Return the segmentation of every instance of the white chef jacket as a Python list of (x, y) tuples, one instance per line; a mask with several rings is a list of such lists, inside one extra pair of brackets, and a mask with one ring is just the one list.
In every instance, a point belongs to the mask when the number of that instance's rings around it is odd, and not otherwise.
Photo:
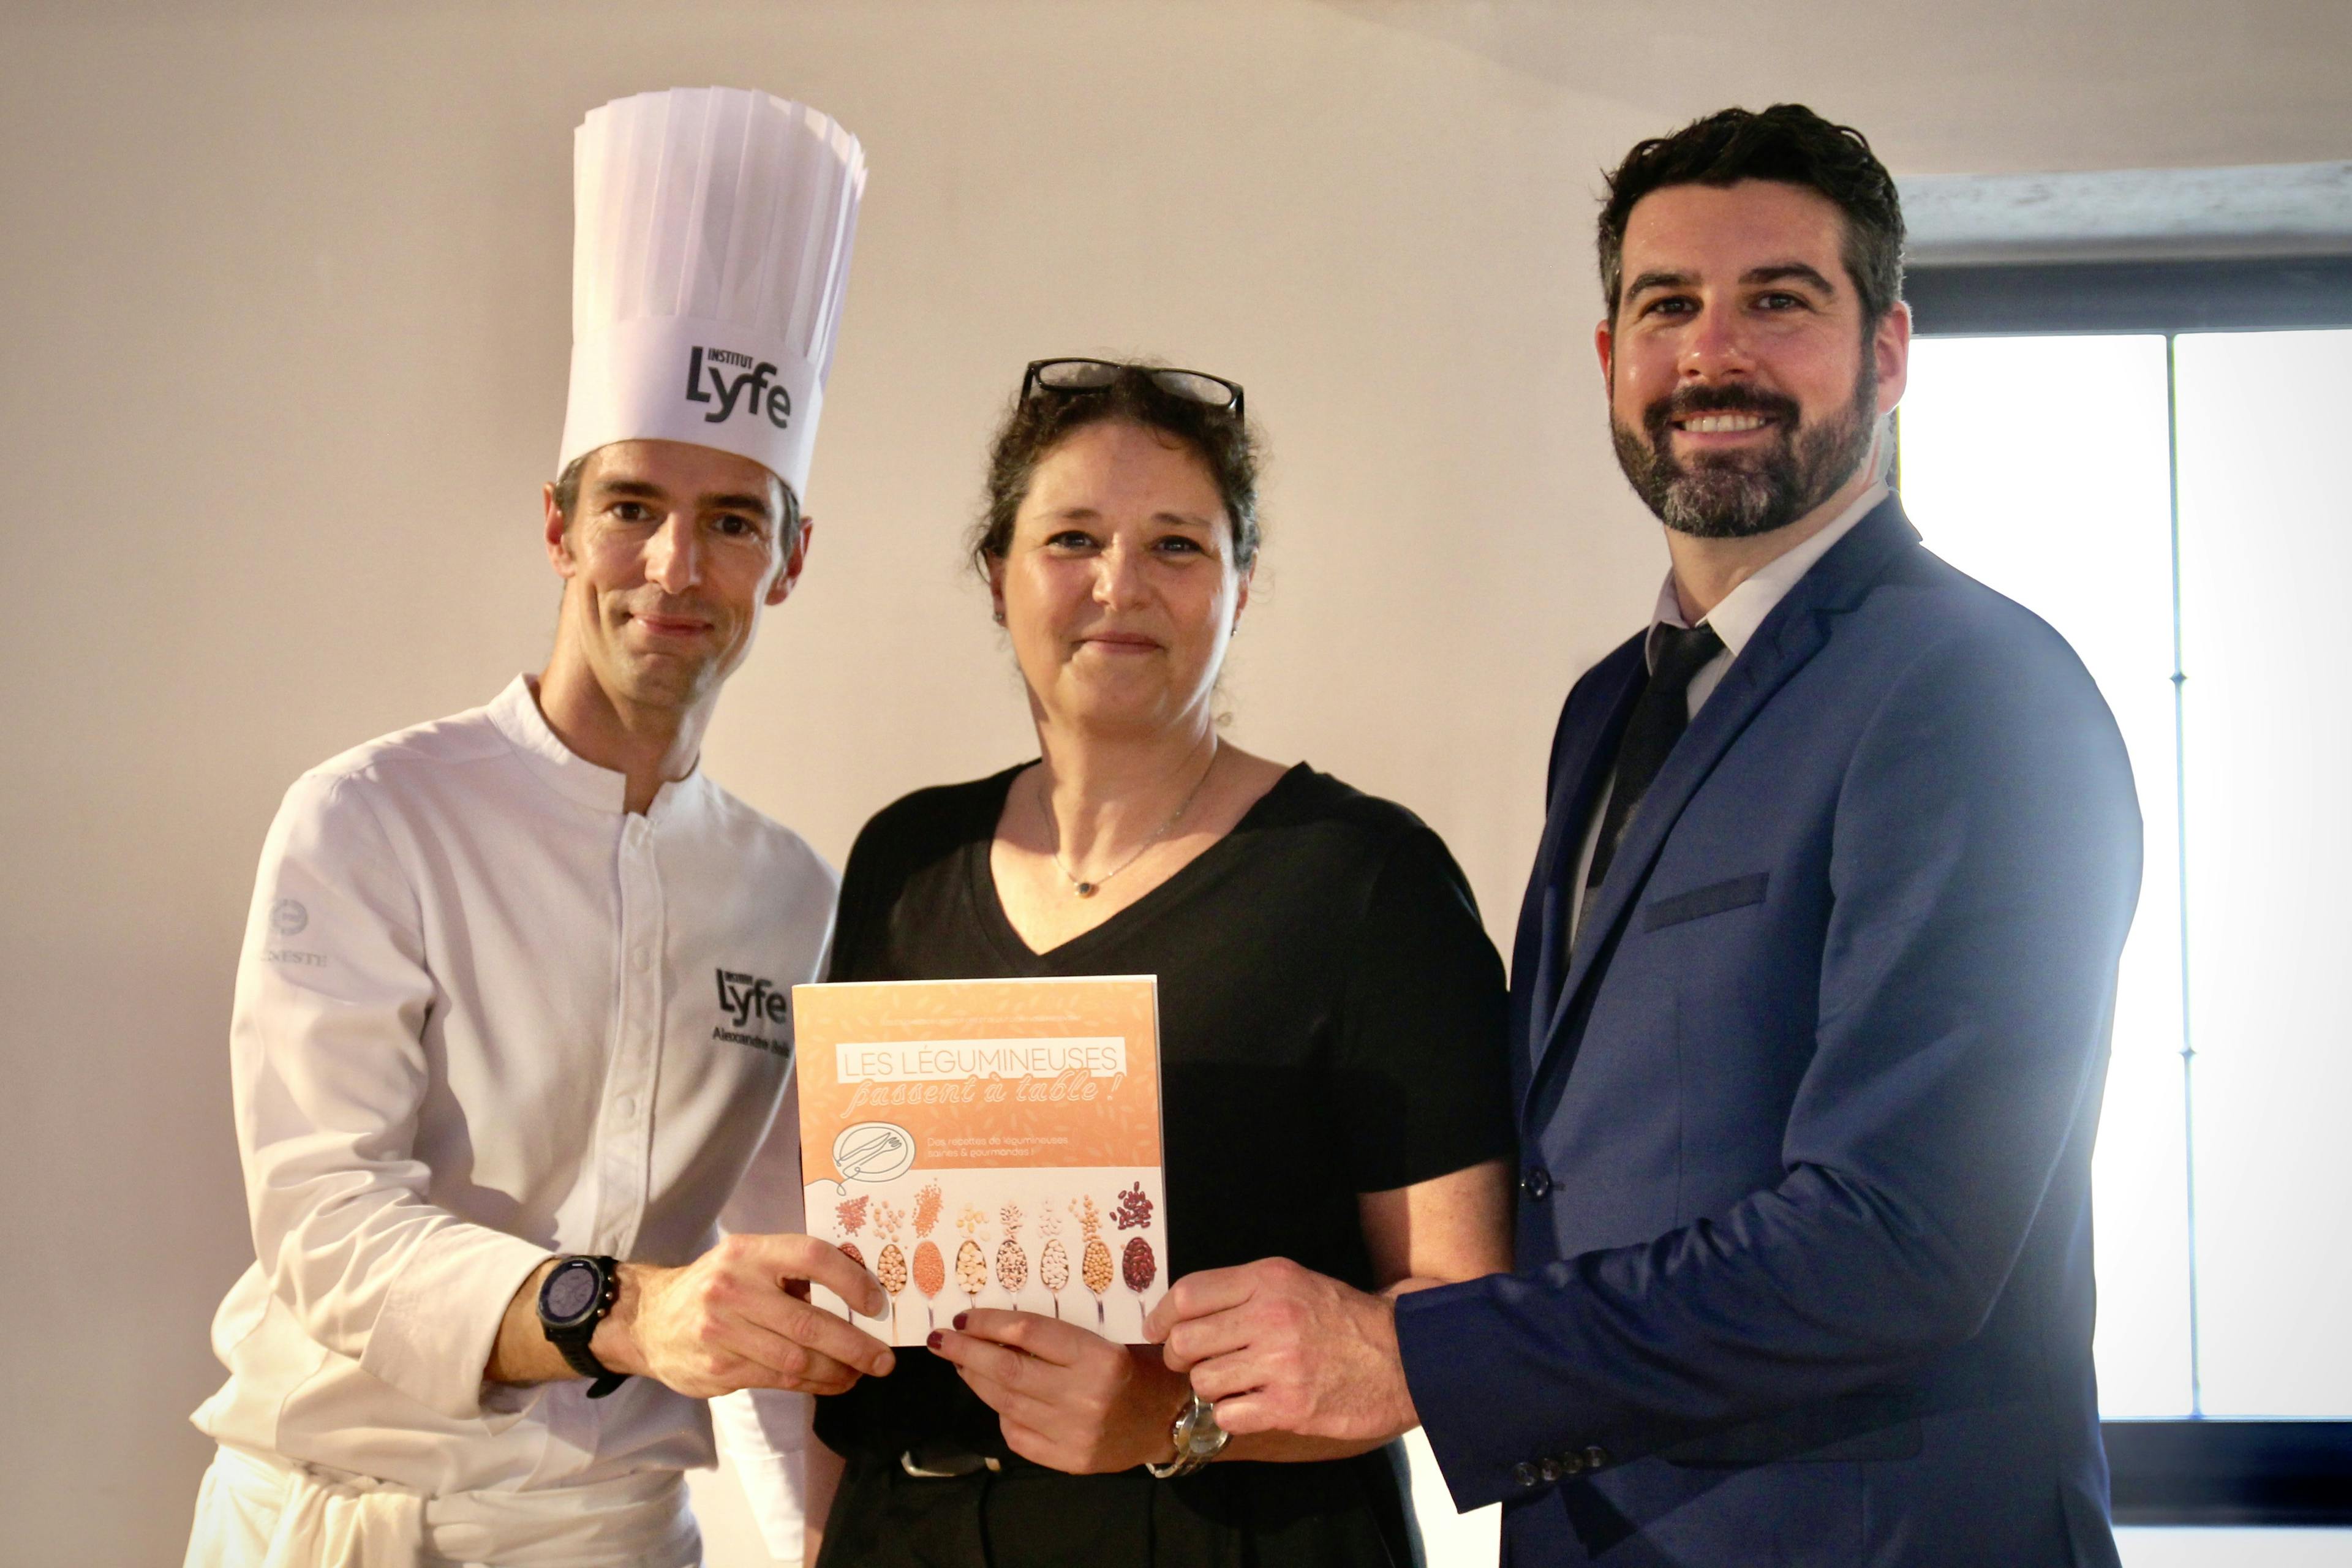
[[(480, 1377), (510, 1298), (541, 1261), (566, 1252), (682, 1265), (730, 1231), (803, 1229), (788, 1001), (790, 985), (819, 977), (829, 942), (837, 877), (802, 840), (697, 773), (664, 787), (644, 815), (625, 812), (625, 777), (573, 755), (543, 721), (528, 678), (518, 678), (491, 705), (367, 743), (304, 775), (289, 793), (266, 842), (238, 974), (231, 1035), (235, 1112), (257, 1259), (218, 1310), (213, 1343), (230, 1377), (193, 1419), (220, 1443), (438, 1494), (573, 1487), (716, 1461), (708, 1406), (641, 1377), (591, 1403), (585, 1381), (487, 1387)], [(811, 1415), (806, 1396), (760, 1391), (728, 1426), (766, 1447), (742, 1455), (764, 1533), (775, 1543), (798, 1540), (798, 1458)]]

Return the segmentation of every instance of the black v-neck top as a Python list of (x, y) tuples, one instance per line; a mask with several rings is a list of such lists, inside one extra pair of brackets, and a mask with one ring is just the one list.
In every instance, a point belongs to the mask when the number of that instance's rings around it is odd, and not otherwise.
[[(1017, 767), (979, 781), (920, 791), (884, 809), (863, 830), (846, 864), (829, 979), (839, 981), (1153, 974), (1159, 981), (1170, 1278), (1277, 1255), (1367, 1289), (1373, 1284), (1356, 1196), (1408, 1185), (1510, 1153), (1504, 973), (1463, 876), (1439, 837), (1409, 812), (1300, 765), (1289, 770), (1223, 838), (1106, 922), (1041, 955), (1029, 948), (1005, 917), (989, 866), (992, 839)], [(993, 1414), (927, 1350), (901, 1350), (895, 1373), (820, 1403), (817, 1432), (838, 1451), (896, 1454), (920, 1440), (953, 1436), (979, 1452), (1006, 1454)]]

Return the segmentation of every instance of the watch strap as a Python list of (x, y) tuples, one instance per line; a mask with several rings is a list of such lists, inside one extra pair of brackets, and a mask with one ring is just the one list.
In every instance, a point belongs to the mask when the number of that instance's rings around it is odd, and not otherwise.
[(604, 1365), (593, 1352), (585, 1340), (568, 1335), (559, 1339), (550, 1337), (571, 1368), (592, 1380), (586, 1397), (600, 1400), (616, 1390), (626, 1379), (628, 1374), (616, 1373)]

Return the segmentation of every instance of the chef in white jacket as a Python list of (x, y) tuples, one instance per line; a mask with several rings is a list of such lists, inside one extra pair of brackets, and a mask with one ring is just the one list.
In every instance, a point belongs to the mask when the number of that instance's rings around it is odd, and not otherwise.
[(543, 495), (545, 545), (564, 589), (551, 656), (480, 708), (373, 742), (314, 769), (291, 788), (266, 841), (238, 976), (232, 1029), (233, 1098), (257, 1259), (220, 1306), (213, 1339), (229, 1378), (194, 1418), (221, 1447), (201, 1489), (188, 1564), (574, 1564), (678, 1568), (701, 1561), (681, 1471), (713, 1463), (713, 1396), (775, 1556), (799, 1559), (807, 1489), (830, 1490), (808, 1425), (808, 1397), (890, 1367), (886, 1346), (803, 1300), (811, 1279), (879, 1310), (886, 1298), (865, 1270), (803, 1230), (789, 988), (819, 976), (830, 935), (836, 876), (801, 839), (719, 789), (697, 765), (719, 688), (799, 579), (811, 533), (799, 510), (866, 172), (857, 142), (822, 113), (760, 93), (712, 89), (643, 94), (593, 110), (575, 136), (574, 359), (559, 475)]

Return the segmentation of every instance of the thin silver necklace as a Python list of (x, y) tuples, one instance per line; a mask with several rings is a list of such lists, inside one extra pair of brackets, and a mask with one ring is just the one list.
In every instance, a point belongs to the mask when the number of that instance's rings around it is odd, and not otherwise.
[(1171, 832), (1189, 809), (1213, 768), (1220, 742), (1213, 732), (1209, 763), (1169, 818), (1129, 857), (1111, 870), (1092, 880), (1082, 880), (1068, 869), (1059, 855), (1059, 826), (1052, 809), (1049, 789), (1041, 772), (1039, 795), (1041, 813), (1048, 827), (1052, 847), (1048, 851), (1057, 869), (1069, 883), (1074, 895), (1081, 899), (1093, 897), (1103, 886), (1134, 864), (1142, 855)]

